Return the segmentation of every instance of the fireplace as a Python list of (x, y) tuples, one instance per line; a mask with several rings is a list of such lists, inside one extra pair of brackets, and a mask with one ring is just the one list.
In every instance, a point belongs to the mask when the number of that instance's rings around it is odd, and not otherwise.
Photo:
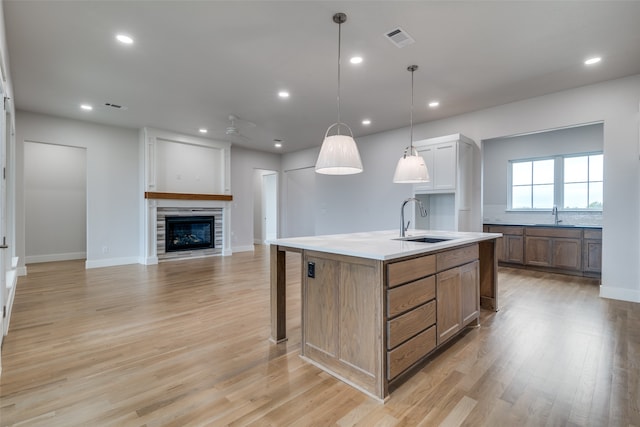
[(165, 252), (188, 251), (196, 249), (206, 249), (215, 247), (215, 217), (211, 216), (166, 216), (165, 221), (166, 232), (165, 247)]

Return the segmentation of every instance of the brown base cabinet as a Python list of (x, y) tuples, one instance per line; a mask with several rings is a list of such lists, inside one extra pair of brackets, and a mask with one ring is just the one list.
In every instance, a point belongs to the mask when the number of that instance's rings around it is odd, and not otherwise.
[(601, 273), (602, 255), (602, 230), (585, 230), (584, 234), (583, 249), (583, 271), (590, 273)]
[(598, 276), (601, 271), (602, 233), (601, 229), (576, 227), (563, 227), (485, 225), (483, 229), (487, 232), (504, 234), (497, 242), (497, 255), (499, 263), (514, 266), (521, 265), (527, 267), (544, 269), (562, 273), (594, 276)]

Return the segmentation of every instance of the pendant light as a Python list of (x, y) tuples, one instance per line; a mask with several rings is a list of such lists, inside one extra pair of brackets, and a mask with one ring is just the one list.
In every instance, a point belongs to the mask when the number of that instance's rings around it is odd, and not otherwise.
[(406, 148), (403, 157), (398, 161), (393, 180), (394, 183), (421, 183), (430, 181), (429, 174), (425, 163), (423, 157), (419, 155), (413, 144), (413, 113), (414, 95), (413, 91), (414, 83), (414, 72), (418, 69), (418, 65), (411, 65), (406, 69), (411, 72), (411, 107), (410, 130), (410, 146)]
[[(349, 126), (341, 122), (340, 111), (340, 53), (341, 31), (341, 24), (346, 22), (347, 16), (343, 13), (336, 13), (333, 17), (333, 22), (338, 23), (338, 87), (337, 94), (338, 116), (338, 121), (332, 125), (327, 129), (315, 167), (317, 173), (332, 175), (343, 175), (360, 173), (363, 169), (358, 149)], [(341, 135), (341, 126), (348, 130), (349, 135)], [(336, 126), (337, 135), (329, 135), (330, 130)]]

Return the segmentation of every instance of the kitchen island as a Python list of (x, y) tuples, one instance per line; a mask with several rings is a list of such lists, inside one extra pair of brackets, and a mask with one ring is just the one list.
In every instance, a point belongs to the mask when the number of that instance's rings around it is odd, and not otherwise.
[(286, 256), (286, 252), (300, 252), (302, 257), (302, 323), (301, 352), (304, 359), (351, 385), (380, 400), (384, 400), (395, 386), (411, 375), (411, 369), (427, 358), (437, 349), (460, 333), (467, 325), (478, 324), (480, 307), (497, 311), (497, 273), (496, 240), (502, 234), (410, 230), (405, 238), (398, 238), (398, 231), (387, 231), (279, 239), (271, 242), (271, 337), (274, 342), (286, 341)]

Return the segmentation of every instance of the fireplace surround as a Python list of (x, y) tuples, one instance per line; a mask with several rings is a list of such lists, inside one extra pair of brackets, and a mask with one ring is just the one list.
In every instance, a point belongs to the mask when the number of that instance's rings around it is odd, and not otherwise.
[[(158, 261), (199, 257), (223, 254), (223, 208), (200, 208), (178, 207), (158, 207), (156, 211), (156, 250)], [(168, 225), (177, 224), (182, 230), (178, 236), (172, 235)], [(212, 229), (211, 243), (204, 244), (206, 239), (203, 235), (206, 231), (211, 231), (211, 228), (207, 230), (205, 224), (209, 224)], [(191, 240), (191, 244), (182, 244), (172, 245), (176, 238), (183, 241)], [(196, 224), (195, 229), (187, 228), (187, 224)], [(194, 234), (193, 238), (187, 235)]]

